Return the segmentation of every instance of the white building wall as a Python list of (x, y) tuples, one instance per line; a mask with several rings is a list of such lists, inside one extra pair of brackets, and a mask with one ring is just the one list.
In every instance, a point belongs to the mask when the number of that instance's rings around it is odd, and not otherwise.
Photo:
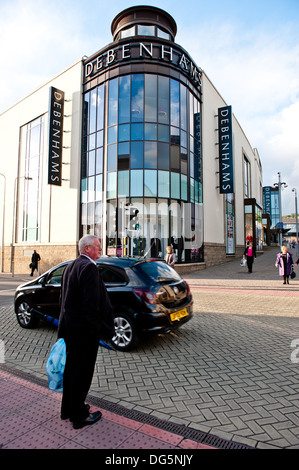
[[(82, 75), (82, 61), (80, 60), (44, 85), (39, 88), (12, 107), (0, 115), (0, 172), (6, 176), (5, 215), (5, 222), (4, 243), (6, 247), (11, 245), (13, 238), (14, 188), (18, 189), (15, 205), (17, 214), (16, 233), (16, 246), (21, 245), (26, 249), (26, 243), (22, 242), (24, 176), (25, 166), (25, 142), (20, 140), (20, 129), (40, 116), (44, 116), (44, 124), (41, 197), (40, 232), (38, 245), (75, 245), (78, 239), (79, 221), (80, 175), (81, 146), (82, 95), (81, 91)], [(65, 92), (65, 99), (64, 114), (69, 117), (64, 117), (64, 128), (63, 143), (64, 148), (62, 158), (62, 178), (69, 181), (62, 181), (62, 186), (48, 186), (48, 124), (49, 92), (51, 85)], [(0, 193), (2, 193), (4, 178), (0, 175)], [(0, 217), (2, 222), (2, 207)], [(31, 248), (33, 243), (27, 243)]]
[[(210, 81), (208, 77), (203, 72), (202, 138), (203, 176), (204, 174), (203, 189), (204, 215), (204, 238), (205, 244), (221, 244), (226, 246), (225, 221), (225, 195), (220, 194), (219, 189), (219, 177), (218, 142), (218, 108), (228, 105), (221, 96)], [(243, 165), (244, 153), (251, 164), (251, 198), (256, 198), (257, 202), (262, 206), (262, 171), (260, 161), (257, 150), (252, 148), (246, 136), (234, 115), (233, 116), (233, 140), (235, 207), (235, 239), (236, 247), (244, 247), (244, 182)]]
[(204, 216), (204, 242), (224, 244), (224, 234), (225, 230), (224, 225), (224, 196), (220, 195), (218, 187), (219, 183), (219, 176), (217, 173), (219, 169), (218, 150), (218, 134), (217, 130), (218, 124), (218, 108), (226, 105), (226, 104), (205, 74), (203, 72), (202, 79), (202, 91), (203, 95), (202, 112), (202, 154), (203, 176), (203, 194)]

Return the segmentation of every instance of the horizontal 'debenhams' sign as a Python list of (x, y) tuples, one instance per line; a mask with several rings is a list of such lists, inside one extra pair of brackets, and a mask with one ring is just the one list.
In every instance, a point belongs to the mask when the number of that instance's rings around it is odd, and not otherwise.
[(233, 157), (233, 150), (232, 127), (232, 111), (231, 106), (227, 106), (218, 109), (218, 123), (219, 145), (219, 165), (220, 187), (220, 193), (227, 194), (234, 192), (234, 180)]
[(190, 79), (200, 91), (202, 83), (201, 74), (201, 70), (195, 65), (187, 54), (179, 51), (172, 47), (162, 44), (152, 43), (146, 44), (141, 42), (137, 43), (134, 42), (117, 46), (106, 50), (87, 63), (85, 63), (85, 72), (84, 74), (85, 80), (88, 80), (104, 69), (121, 62), (144, 59), (153, 60), (158, 60), (160, 63), (165, 61), (179, 68), (188, 75)]
[(62, 167), (62, 156), (63, 134), (64, 105), (65, 93), (53, 87), (50, 87), (49, 119), (49, 145), (48, 168), (48, 184), (60, 186), (61, 185)]

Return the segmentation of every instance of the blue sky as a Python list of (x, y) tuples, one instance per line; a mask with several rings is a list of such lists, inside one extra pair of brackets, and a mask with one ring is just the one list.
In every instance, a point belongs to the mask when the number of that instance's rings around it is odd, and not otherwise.
[(85, 55), (89, 56), (112, 41), (111, 22), (120, 11), (128, 7), (140, 4), (149, 4), (163, 9), (173, 16), (178, 26), (176, 42), (186, 49), (198, 66), (202, 68), (228, 104), (232, 105), (233, 111), (253, 147), (258, 149), (263, 167), (263, 185), (271, 185), (277, 181), (277, 173), (281, 172), (282, 178), (289, 186), (282, 192), (283, 214), (294, 212), (294, 195), (291, 188), (296, 187), (299, 193), (299, 141), (298, 137), (299, 117), (299, 0), (252, 0), (248, 2), (237, 0), (169, 0), (148, 2), (93, 0), (0, 0), (0, 41), (2, 58), (0, 66), (0, 113)]

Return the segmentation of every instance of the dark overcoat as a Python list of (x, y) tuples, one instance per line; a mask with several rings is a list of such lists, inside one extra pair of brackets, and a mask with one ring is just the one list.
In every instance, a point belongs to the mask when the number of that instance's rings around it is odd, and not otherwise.
[(286, 268), (286, 272), (284, 272), (284, 268), (283, 253), (280, 253), (277, 255), (276, 264), (279, 268), (279, 275), (282, 276), (284, 275), (289, 276), (291, 272), (291, 268), (294, 263), (293, 262), (292, 254), (288, 252), (286, 254), (287, 259)]
[(63, 274), (62, 280), (60, 306), (61, 304), (58, 332), (58, 337), (73, 340), (78, 340), (83, 337), (93, 339), (110, 339), (115, 335), (113, 312), (111, 304), (104, 284), (96, 266), (88, 257), (81, 255), (66, 267)]

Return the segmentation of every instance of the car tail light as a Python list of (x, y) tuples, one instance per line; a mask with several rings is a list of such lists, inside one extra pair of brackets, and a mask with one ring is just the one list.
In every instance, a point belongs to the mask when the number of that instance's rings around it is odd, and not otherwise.
[(186, 291), (187, 291), (187, 295), (188, 297), (191, 293), (190, 287), (188, 283), (185, 281)]
[(133, 289), (135, 293), (141, 300), (151, 304), (155, 304), (158, 303), (158, 299), (156, 295), (152, 292), (146, 289), (140, 288), (135, 288)]

